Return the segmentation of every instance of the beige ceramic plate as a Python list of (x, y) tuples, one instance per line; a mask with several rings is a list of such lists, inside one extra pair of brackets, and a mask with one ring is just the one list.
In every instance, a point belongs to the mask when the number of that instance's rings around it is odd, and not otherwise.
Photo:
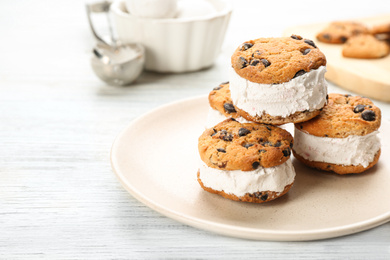
[[(348, 176), (339, 176), (332, 174), (327, 174), (307, 168), (295, 159), (293, 161), (297, 175), (294, 186), (286, 195), (272, 202), (261, 204), (254, 204), (231, 201), (202, 190), (197, 181), (196, 175), (199, 159), (197, 148), (197, 139), (203, 131), (208, 108), (207, 96), (177, 102), (161, 107), (135, 120), (118, 136), (113, 145), (111, 153), (111, 160), (113, 169), (125, 188), (136, 198), (149, 207), (169, 217), (192, 226), (230, 236), (253, 239), (294, 241), (320, 239), (340, 236), (366, 230), (390, 221), (390, 159), (390, 139), (388, 135), (382, 134), (382, 156), (377, 165), (364, 174)], [(386, 120), (381, 127), (382, 133), (390, 133), (390, 123)]]

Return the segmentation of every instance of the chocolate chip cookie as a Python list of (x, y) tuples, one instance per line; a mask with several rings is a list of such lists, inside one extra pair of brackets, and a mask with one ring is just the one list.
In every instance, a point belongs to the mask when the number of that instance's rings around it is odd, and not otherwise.
[(290, 156), (293, 143), (293, 138), (287, 131), (275, 126), (262, 124), (248, 123), (242, 124), (233, 119), (227, 119), (214, 127), (206, 130), (200, 137), (198, 147), (201, 158), (209, 167), (231, 171), (234, 170), (251, 171), (261, 166), (266, 168), (278, 165), (288, 160)]
[(371, 34), (390, 34), (390, 22), (386, 23), (380, 24), (377, 24), (373, 26), (372, 27), (370, 31)]
[(344, 43), (351, 37), (356, 35), (365, 34), (369, 34), (370, 30), (364, 24), (352, 21), (336, 21), (331, 23), (319, 33), (318, 33), (316, 37), (319, 41), (327, 43), (333, 43), (337, 44)]
[(315, 136), (321, 137), (344, 138), (350, 135), (366, 135), (375, 131), (381, 126), (381, 110), (369, 99), (364, 97), (330, 93), (328, 96), (328, 104), (323, 109), (319, 115), (311, 120), (294, 125), (301, 130)]
[(278, 84), (290, 81), (292, 79), (312, 70), (326, 65), (326, 59), (324, 54), (320, 51), (312, 40), (305, 39), (297, 35), (292, 35), (291, 37), (271, 38), (261, 38), (245, 42), (236, 49), (231, 58), (232, 67), (239, 76), (252, 82), (264, 84)]
[(375, 59), (384, 57), (388, 55), (390, 51), (389, 45), (384, 41), (379, 40), (375, 36), (368, 34), (360, 35), (349, 38), (347, 42), (343, 45), (342, 54), (345, 57), (352, 58), (371, 59)]

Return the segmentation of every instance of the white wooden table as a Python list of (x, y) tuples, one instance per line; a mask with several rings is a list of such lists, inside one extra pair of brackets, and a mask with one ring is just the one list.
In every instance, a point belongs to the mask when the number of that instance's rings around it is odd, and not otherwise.
[[(110, 148), (116, 135), (134, 118), (162, 104), (192, 96), (206, 94), (219, 83), (227, 80), (227, 70), (232, 49), (243, 41), (261, 36), (279, 36), (286, 26), (337, 19), (344, 19), (390, 13), (390, 6), (384, 1), (348, 4), (341, 1), (328, 1), (320, 9), (318, 1), (237, 1), (222, 53), (213, 67), (207, 70), (187, 74), (169, 75), (145, 72), (135, 85), (127, 87), (109, 87), (96, 78), (89, 65), (90, 52), (94, 43), (88, 27), (83, 1), (16, 1), (8, 0), (0, 2), (1, 57), (0, 61), (0, 259), (117, 259), (202, 258), (325, 259), (390, 259), (390, 223), (361, 233), (327, 240), (303, 242), (275, 242), (251, 241), (226, 237), (189, 227), (161, 215), (137, 201), (124, 190), (112, 172), (109, 159)], [(382, 109), (384, 118), (390, 119), (390, 104), (376, 102)], [(347, 92), (331, 85), (330, 92)]]

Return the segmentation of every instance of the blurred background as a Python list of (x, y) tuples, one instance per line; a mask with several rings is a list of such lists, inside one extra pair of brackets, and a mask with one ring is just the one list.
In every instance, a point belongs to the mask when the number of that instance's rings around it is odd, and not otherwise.
[[(134, 119), (156, 107), (176, 100), (201, 95), (207, 95), (212, 88), (227, 80), (231, 54), (236, 47), (246, 40), (261, 37), (280, 37), (288, 27), (337, 20), (345, 20), (382, 15), (390, 15), (389, 0), (351, 1), (335, 0), (301, 1), (259, 0), (231, 1), (233, 11), (220, 54), (210, 68), (188, 73), (161, 73), (146, 71), (130, 86), (108, 86), (95, 75), (90, 64), (92, 50), (96, 43), (88, 24), (85, 6), (87, 2), (78, 0), (1, 0), (0, 5), (0, 144), (0, 258), (7, 259), (36, 258), (43, 257), (55, 259), (138, 258), (158, 258), (164, 255), (169, 258), (207, 257), (214, 252), (214, 256), (238, 257), (289, 258), (321, 259), (324, 254), (334, 258), (347, 257), (352, 253), (357, 257), (369, 259), (374, 251), (380, 260), (389, 256), (390, 228), (389, 223), (370, 231), (342, 238), (306, 243), (283, 243), (239, 240), (213, 234), (184, 225), (158, 214), (133, 198), (124, 190), (112, 172), (109, 159), (111, 146), (118, 133)], [(390, 119), (390, 106), (384, 102), (374, 101), (382, 109), (384, 118)], [(331, 84), (329, 90), (344, 93), (349, 92)]]

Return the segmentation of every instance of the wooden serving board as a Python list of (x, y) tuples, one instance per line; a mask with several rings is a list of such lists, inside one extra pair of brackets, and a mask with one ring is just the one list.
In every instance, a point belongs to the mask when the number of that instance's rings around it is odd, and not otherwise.
[[(342, 44), (329, 44), (320, 42), (315, 38), (316, 34), (322, 30), (328, 23), (316, 24), (306, 25), (289, 28), (284, 32), (285, 37), (294, 34), (300, 35), (305, 38), (312, 39), (320, 49), (326, 56), (327, 60), (327, 72), (325, 75), (326, 79), (341, 87), (351, 91), (360, 95), (383, 101), (390, 102), (390, 55), (380, 59), (362, 59), (346, 58), (342, 56)], [(354, 20), (362, 22), (369, 26), (383, 23), (390, 22), (390, 14), (375, 17), (359, 19)]]

